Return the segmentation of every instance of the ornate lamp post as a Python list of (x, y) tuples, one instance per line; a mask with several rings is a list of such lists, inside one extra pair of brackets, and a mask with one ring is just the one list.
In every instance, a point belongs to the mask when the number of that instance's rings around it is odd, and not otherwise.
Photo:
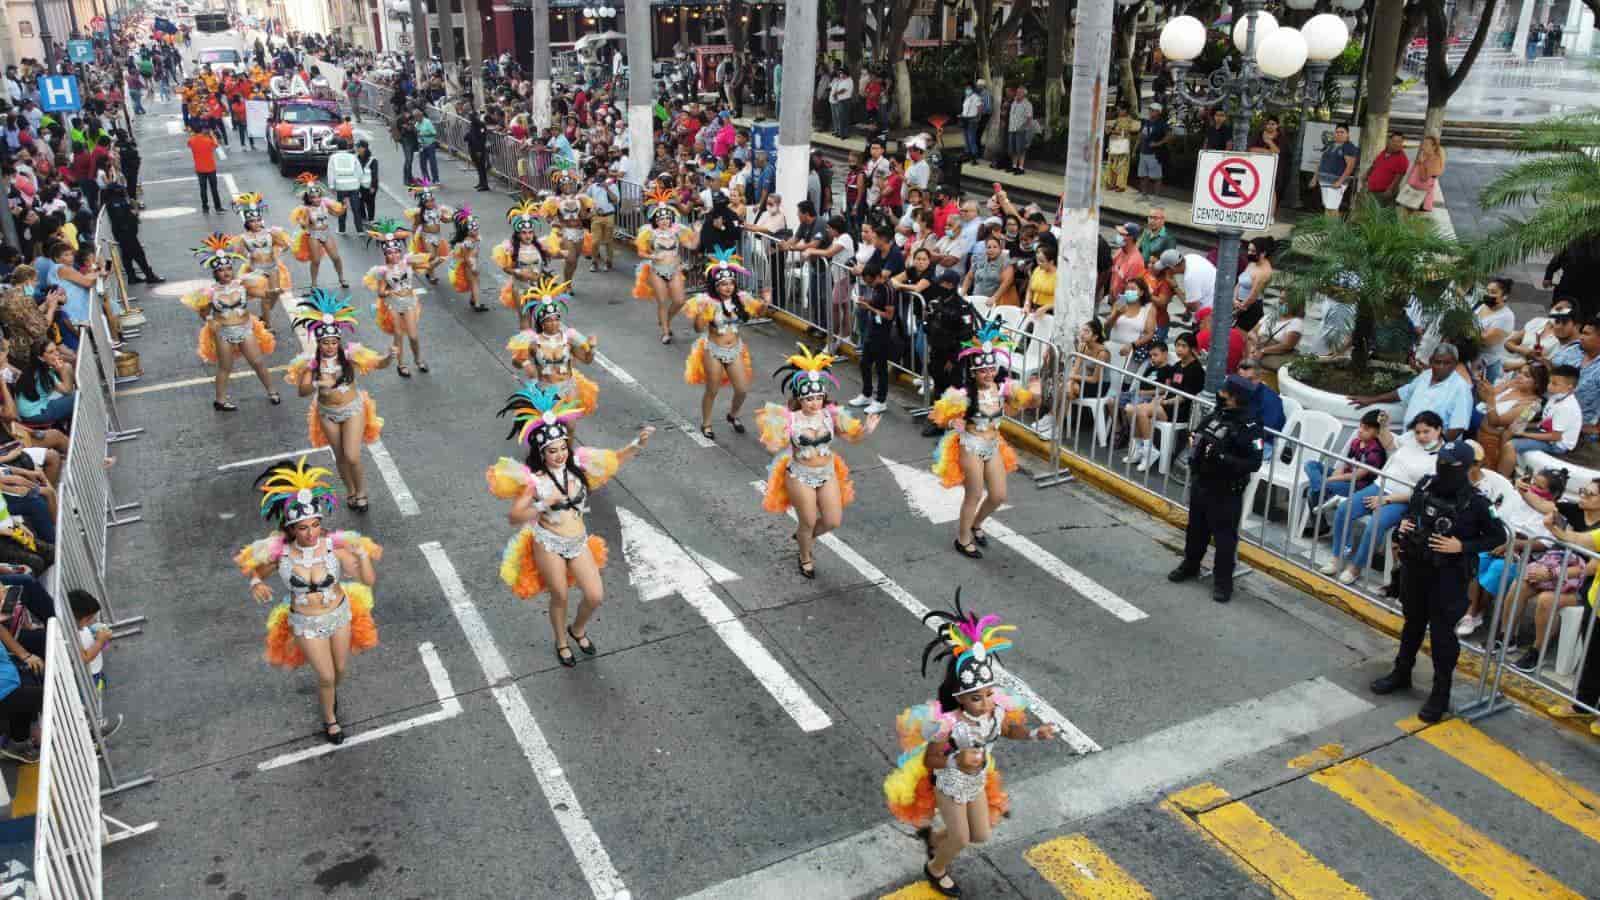
[[(1265, 0), (1243, 0), (1244, 17), (1235, 23), (1232, 40), (1241, 53), (1236, 65), (1229, 59), (1207, 77), (1205, 86), (1191, 87), (1187, 80), (1193, 62), (1205, 48), (1206, 28), (1198, 19), (1183, 15), (1170, 20), (1160, 34), (1160, 46), (1168, 61), (1173, 77), (1172, 95), (1177, 106), (1224, 106), (1234, 123), (1233, 146), (1241, 153), (1248, 147), (1250, 126), (1255, 114), (1270, 104), (1293, 105), (1298, 99), (1285, 81), (1304, 69), (1300, 97), (1318, 97), (1330, 61), (1342, 51), (1348, 40), (1348, 30), (1339, 18), (1328, 13), (1311, 18), (1302, 30), (1278, 26), (1274, 17), (1263, 11)], [(1206, 392), (1215, 393), (1226, 375), (1227, 348), (1233, 321), (1232, 305), (1237, 277), (1238, 247), (1242, 229), (1222, 226), (1218, 231), (1218, 256), (1214, 303), (1211, 321), (1212, 349), (1207, 358)]]

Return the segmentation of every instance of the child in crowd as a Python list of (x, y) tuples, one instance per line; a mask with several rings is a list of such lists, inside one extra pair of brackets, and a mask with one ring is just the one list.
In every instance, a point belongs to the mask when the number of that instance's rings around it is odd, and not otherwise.
[[(69, 605), (78, 626), (78, 641), (83, 661), (88, 667), (97, 691), (103, 693), (106, 685), (103, 654), (106, 647), (114, 637), (110, 626), (96, 621), (101, 609), (99, 601), (86, 591), (75, 589), (68, 592)], [(118, 713), (114, 718), (101, 717), (99, 725), (102, 738), (108, 738), (119, 729), (124, 717)]]
[(1358, 467), (1348, 462), (1340, 463), (1330, 474), (1321, 460), (1313, 460), (1305, 465), (1306, 482), (1303, 493), (1311, 502), (1332, 502), (1334, 498), (1347, 496), (1370, 483), (1387, 460), (1388, 453), (1380, 440), (1380, 432), (1388, 426), (1388, 414), (1378, 410), (1368, 410), (1362, 417), (1345, 453), (1346, 458), (1363, 463), (1371, 469)]

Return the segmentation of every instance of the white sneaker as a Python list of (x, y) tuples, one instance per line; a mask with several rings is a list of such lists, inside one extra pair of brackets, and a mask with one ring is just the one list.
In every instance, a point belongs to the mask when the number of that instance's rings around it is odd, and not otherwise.
[(1136, 465), (1142, 461), (1145, 455), (1143, 444), (1136, 444), (1121, 458), (1124, 464)]
[(1337, 559), (1332, 559), (1323, 563), (1319, 568), (1320, 573), (1327, 576), (1333, 576), (1339, 573), (1342, 563)]
[(859, 394), (847, 403), (850, 407), (857, 408), (865, 407), (871, 403), (870, 398), (863, 394)]
[(1463, 616), (1456, 626), (1455, 630), (1457, 635), (1464, 638), (1469, 636), (1479, 628), (1483, 623), (1483, 615), (1469, 614)]
[[(865, 407), (864, 413), (868, 415), (880, 415), (886, 412), (888, 408), (886, 404), (874, 401)], [(854, 405), (854, 400), (851, 404)]]
[(1354, 568), (1348, 568), (1340, 574), (1337, 579), (1341, 584), (1348, 585), (1352, 585), (1357, 581), (1359, 574)]
[(1145, 446), (1143, 454), (1137, 466), (1137, 470), (1141, 472), (1147, 472), (1159, 462), (1159, 455), (1153, 444)]

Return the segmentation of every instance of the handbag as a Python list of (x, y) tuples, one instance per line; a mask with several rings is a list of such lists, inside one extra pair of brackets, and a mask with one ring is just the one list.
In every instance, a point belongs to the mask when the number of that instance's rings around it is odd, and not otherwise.
[(1125, 136), (1112, 137), (1107, 148), (1107, 152), (1111, 155), (1128, 155), (1131, 150), (1131, 146), (1130, 139)]
[(1425, 189), (1420, 189), (1411, 184), (1411, 177), (1416, 164), (1412, 166), (1401, 180), (1395, 199), (1396, 204), (1414, 211), (1422, 209), (1432, 188), (1432, 183)]

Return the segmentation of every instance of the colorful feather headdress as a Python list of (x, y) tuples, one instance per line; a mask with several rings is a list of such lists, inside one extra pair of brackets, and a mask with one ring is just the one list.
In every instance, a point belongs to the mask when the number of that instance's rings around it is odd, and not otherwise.
[(675, 197), (672, 191), (657, 186), (645, 194), (644, 199), (647, 210), (647, 220), (653, 223), (656, 218), (663, 215), (670, 216), (675, 223), (679, 213), (674, 203)]
[(432, 198), (434, 189), (436, 186), (431, 180), (424, 178), (419, 178), (414, 180), (412, 184), (408, 186), (407, 190), (416, 197), (419, 203)]
[(540, 205), (530, 200), (524, 200), (508, 210), (507, 219), (514, 231), (523, 232), (529, 232), (534, 230), (535, 224), (540, 218)]
[(559, 186), (569, 183), (576, 185), (580, 181), (576, 161), (569, 157), (561, 154), (557, 154), (552, 157), (548, 168), (548, 172), (552, 180)]
[(830, 381), (834, 387), (840, 386), (837, 379), (829, 370), (835, 358), (825, 353), (815, 353), (800, 343), (799, 352), (788, 357), (786, 364), (775, 371), (774, 377), (780, 377), (780, 385), (788, 389), (796, 399), (827, 394)]
[(550, 316), (563, 317), (570, 311), (567, 300), (570, 283), (551, 276), (545, 276), (539, 283), (528, 288), (520, 296), (522, 312), (531, 313), (532, 321), (537, 325)]
[(937, 622), (938, 636), (925, 647), (922, 662), (922, 671), (925, 677), (929, 661), (949, 659), (949, 668), (957, 680), (957, 695), (993, 686), (997, 675), (993, 655), (1014, 646), (1006, 633), (1017, 631), (1016, 626), (1003, 625), (997, 615), (980, 615), (962, 609), (959, 587), (955, 594), (955, 611), (933, 611), (924, 616), (923, 622)]
[(295, 463), (284, 461), (276, 463), (256, 479), (255, 485), (263, 494), (260, 505), (261, 515), (265, 518), (277, 518), (283, 527), (311, 518), (320, 518), (337, 504), (338, 497), (327, 479), (332, 473), (324, 468), (307, 466), (305, 456), (301, 456)]
[(999, 368), (1000, 357), (1004, 356), (1007, 366), (1011, 361), (1011, 352), (1016, 345), (1005, 333), (999, 317), (995, 316), (981, 323), (975, 331), (974, 337), (964, 342), (957, 358), (966, 361), (972, 369)]
[(356, 327), (357, 320), (354, 308), (350, 305), (349, 298), (340, 298), (331, 292), (320, 288), (313, 288), (309, 295), (298, 304), (293, 320), (294, 327), (306, 327), (314, 340), (330, 337), (344, 338), (347, 332), (353, 333)]
[(473, 214), (470, 206), (463, 204), (456, 212), (453, 218), (455, 222), (470, 232), (478, 230), (480, 223), (478, 217)]
[(497, 417), (511, 414), (513, 423), (506, 439), (515, 439), (541, 454), (549, 444), (570, 439), (569, 423), (582, 417), (584, 409), (574, 400), (565, 398), (559, 389), (530, 382), (508, 398), (504, 407), (497, 413)]
[(406, 239), (410, 236), (410, 232), (399, 222), (393, 219), (383, 219), (368, 224), (367, 238), (379, 242), (385, 253), (392, 250), (399, 251), (404, 249)]
[(262, 195), (258, 192), (239, 193), (232, 197), (232, 206), (245, 222), (262, 219), (267, 209), (267, 205)]
[(243, 261), (246, 257), (231, 250), (231, 237), (221, 232), (214, 232), (203, 239), (202, 245), (191, 249), (201, 266), (214, 272), (220, 268), (233, 266), (237, 262)]
[(735, 248), (718, 248), (711, 249), (705, 268), (708, 283), (714, 284), (723, 280), (736, 280), (741, 276), (750, 275), (749, 271), (742, 266), (742, 259), (737, 253)]
[(320, 196), (325, 193), (325, 189), (316, 175), (310, 172), (301, 172), (296, 179), (296, 183), (301, 186), (304, 192), (316, 196)]

